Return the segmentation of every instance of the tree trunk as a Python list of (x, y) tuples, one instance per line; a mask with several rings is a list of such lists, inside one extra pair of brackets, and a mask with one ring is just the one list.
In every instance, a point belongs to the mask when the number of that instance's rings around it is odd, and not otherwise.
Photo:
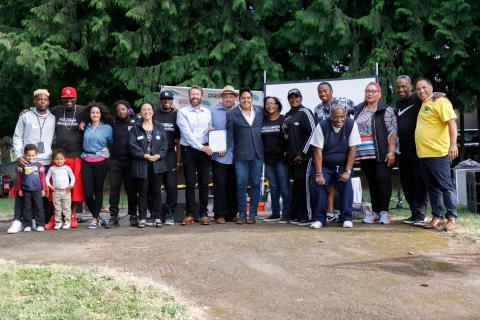
[(11, 157), (12, 141), (11, 137), (7, 136), (4, 136), (4, 137), (0, 139), (0, 152), (1, 156), (0, 161), (4, 164), (12, 162)]

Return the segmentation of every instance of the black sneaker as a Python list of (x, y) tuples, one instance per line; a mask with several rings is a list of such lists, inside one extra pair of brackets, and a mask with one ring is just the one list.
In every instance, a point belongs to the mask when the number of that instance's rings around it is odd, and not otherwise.
[(298, 218), (293, 218), (295, 219), (290, 219), (289, 222), (291, 224), (298, 224), (299, 220)]
[(150, 216), (150, 217), (146, 219), (145, 225), (150, 226), (154, 226), (155, 222), (155, 220), (153, 216)]
[(408, 218), (403, 220), (404, 225), (405, 224), (409, 224), (410, 225), (414, 224), (415, 220), (413, 216), (412, 216)]
[(272, 214), (268, 217), (263, 219), (263, 221), (268, 222), (276, 222), (280, 220), (280, 214), (276, 213), (278, 214)]
[(298, 220), (298, 221), (297, 225), (302, 226), (309, 226), (313, 223), (310, 220), (306, 219), (302, 219)]
[(290, 221), (289, 220), (288, 216), (284, 215), (282, 215), (278, 222), (280, 224), (286, 224)]
[(117, 217), (111, 217), (105, 226), (105, 228), (110, 229), (110, 228), (119, 227), (119, 221)]
[(129, 220), (130, 222), (130, 226), (136, 227), (137, 225), (138, 227), (138, 220), (137, 216), (130, 216)]
[(424, 227), (425, 225), (425, 219), (416, 219), (413, 223), (414, 226)]

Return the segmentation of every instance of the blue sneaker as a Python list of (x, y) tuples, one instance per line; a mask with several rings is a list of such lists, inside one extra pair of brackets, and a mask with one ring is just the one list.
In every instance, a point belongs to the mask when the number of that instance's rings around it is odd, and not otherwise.
[(372, 212), (373, 213), (366, 214), (363, 220), (362, 221), (367, 224), (372, 224), (376, 222), (380, 221), (380, 215), (378, 213)]
[(380, 224), (391, 224), (390, 214), (388, 212), (384, 211), (383, 210), (380, 214)]

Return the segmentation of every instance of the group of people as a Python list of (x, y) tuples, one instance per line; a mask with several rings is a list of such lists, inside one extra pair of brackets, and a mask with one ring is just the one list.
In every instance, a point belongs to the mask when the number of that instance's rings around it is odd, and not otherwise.
[[(334, 97), (331, 84), (323, 81), (317, 87), (321, 103), (312, 111), (302, 104), (302, 93), (294, 87), (287, 94), (290, 110), (282, 116), (282, 104), (277, 97), (265, 96), (262, 106), (254, 105), (252, 91), (247, 87), (236, 91), (230, 84), (221, 91), (221, 104), (209, 109), (201, 106), (203, 89), (196, 85), (189, 89), (189, 105), (178, 110), (173, 107), (173, 91), (163, 90), (160, 94), (161, 106), (155, 110), (153, 102), (143, 101), (136, 116), (128, 101), (120, 100), (113, 104), (114, 116), (110, 115), (108, 108), (100, 102), (91, 102), (86, 107), (76, 104), (77, 94), (74, 87), (63, 88), (61, 96), (63, 104), (48, 111), (50, 93), (44, 89), (34, 91), (34, 107), (23, 111), (18, 120), (13, 139), (15, 153), (18, 159), (18, 193), (15, 203), (14, 220), (8, 232), (31, 231), (34, 217), (37, 230), (77, 228), (76, 209), (78, 203), (85, 201), (93, 217), (87, 228), (98, 229), (106, 176), (109, 171), (110, 197), (110, 220), (103, 225), (108, 228), (119, 227), (118, 209), (122, 184), (127, 194), (130, 225), (143, 228), (147, 225), (175, 224), (173, 218), (177, 203), (177, 172), (182, 166), (185, 179), (186, 212), (181, 224), (189, 225), (199, 221), (203, 226), (211, 223), (208, 214), (209, 178), (213, 173), (214, 223), (255, 224), (260, 196), (263, 167), (269, 183), (272, 214), (263, 220), (319, 228), (336, 218), (347, 228), (353, 227), (352, 218), (353, 193), (351, 179), (354, 164), (357, 160), (368, 182), (372, 208), (362, 222), (390, 224), (389, 204), (392, 192), (391, 179), (392, 169), (398, 157), (402, 184), (412, 215), (405, 223), (430, 228), (452, 230), (456, 224), (456, 199), (449, 171), (451, 160), (457, 156), (455, 115), (451, 103), (441, 94), (434, 94), (431, 82), (424, 78), (416, 80), (416, 93), (412, 93), (412, 82), (408, 76), (398, 76), (396, 86), (399, 99), (396, 111), (381, 100), (381, 86), (373, 81), (366, 86), (364, 101), (356, 106), (348, 98)], [(212, 150), (208, 142), (211, 131), (224, 131), (226, 150)], [(425, 222), (428, 189), (433, 217), (429, 224)], [(333, 216), (335, 199), (341, 214), (337, 217)], [(49, 218), (49, 197), (56, 213)], [(162, 202), (162, 184), (167, 199)], [(198, 202), (196, 206), (196, 190), (198, 186)], [(149, 211), (152, 221), (146, 219)]]

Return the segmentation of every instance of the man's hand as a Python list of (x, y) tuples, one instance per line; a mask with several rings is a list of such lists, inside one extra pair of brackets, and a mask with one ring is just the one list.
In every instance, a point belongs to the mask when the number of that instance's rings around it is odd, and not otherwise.
[(395, 153), (393, 152), (388, 152), (386, 156), (385, 160), (387, 167), (392, 167), (394, 165), (395, 161)]
[(225, 156), (225, 152), (223, 151), (219, 152), (218, 153), (219, 158), (220, 157), (224, 157)]
[(458, 148), (456, 144), (454, 145), (449, 147), (448, 151), (448, 155), (451, 160), (453, 160), (458, 157)]
[(23, 156), (22, 156), (18, 158), (17, 161), (19, 166), (22, 167), (23, 167), (28, 163)]
[(44, 191), (43, 189), (41, 192), (41, 197), (45, 197), (46, 193), (45, 189)]
[(154, 162), (160, 159), (160, 155), (158, 154), (154, 155), (153, 156), (152, 154), (151, 159), (150, 161)]
[(84, 131), (86, 125), (84, 121), (81, 121), (78, 126), (78, 128), (80, 131)]
[(298, 166), (302, 165), (303, 161), (303, 157), (301, 155), (297, 155), (293, 160), (293, 164), (296, 166)]
[(350, 177), (350, 173), (349, 173), (346, 171), (342, 173), (339, 178), (339, 181), (344, 182), (344, 183), (347, 182)]
[[(53, 191), (55, 191), (55, 189), (53, 185), (51, 185), (47, 187), (49, 188), (49, 189)], [(68, 188), (67, 189), (68, 191)]]
[(152, 156), (149, 154), (144, 154), (144, 159), (149, 160), (147, 161), (152, 161)]
[(23, 115), (29, 111), (30, 110), (27, 106), (27, 108), (21, 110), (20, 115), (20, 116)]
[(19, 190), (18, 193), (19, 196), (22, 197), (23, 197), (23, 191), (21, 190)]
[(212, 155), (212, 152), (209, 146), (203, 146), (201, 149), (201, 151), (205, 153), (210, 156)]
[(325, 185), (325, 180), (323, 176), (323, 174), (316, 174), (316, 180), (315, 178), (316, 183), (318, 186), (322, 186)]

